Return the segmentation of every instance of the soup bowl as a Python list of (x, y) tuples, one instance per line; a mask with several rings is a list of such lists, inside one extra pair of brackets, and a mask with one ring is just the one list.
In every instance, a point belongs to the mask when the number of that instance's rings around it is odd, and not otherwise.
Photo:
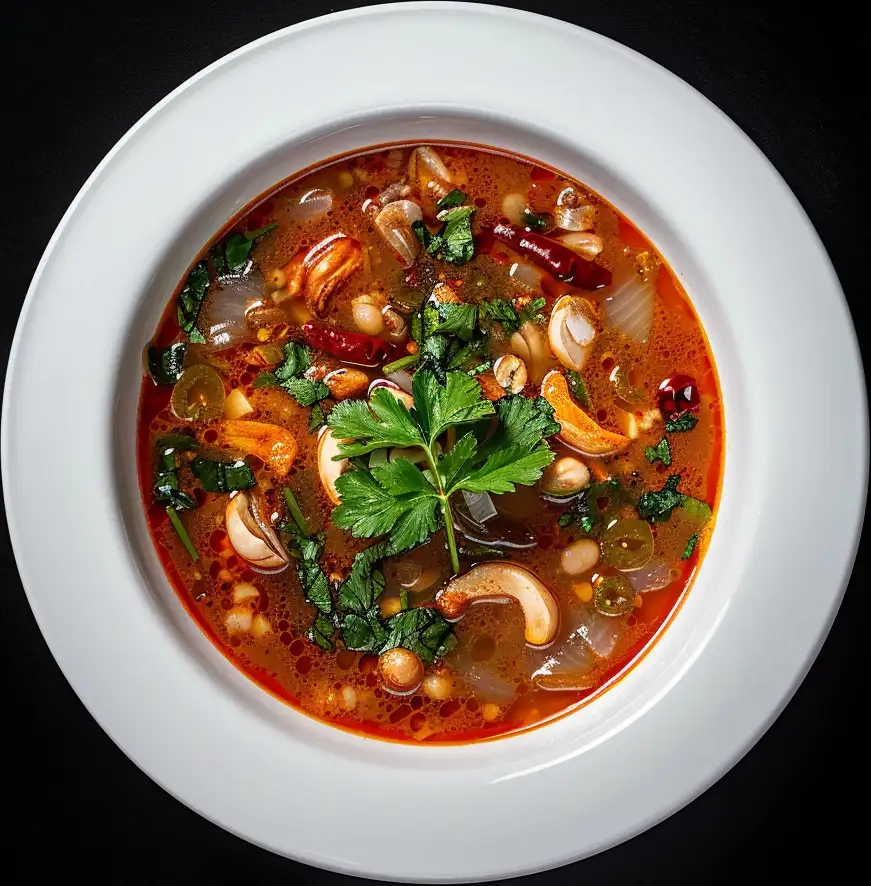
[[(269, 36), (221, 60), (169, 95), (123, 138), (86, 183), (53, 236), (33, 280), (16, 335), (7, 383), (2, 433), (3, 480), (14, 549), (32, 608), (52, 652), (89, 711), (138, 766), (181, 801), (231, 832), (281, 854), (334, 870), (387, 879), (430, 881), (482, 880), (540, 870), (594, 853), (651, 826), (698, 795), (741, 757), (780, 712), (813, 660), (835, 615), (855, 554), (867, 473), (867, 418), (857, 345), (838, 281), (811, 226), (783, 182), (744, 135), (700, 95), (651, 62), (608, 40), (553, 20), (492, 7), (423, 3), (365, 9), (316, 20)], [(681, 279), (707, 332), (720, 373), (726, 428), (725, 471), (716, 528), (696, 580), (676, 615), (633, 667), (576, 711), (526, 733), (472, 745), (417, 747), (367, 739), (312, 720), (258, 688), (216, 651), (180, 605), (155, 554), (144, 520), (136, 468), (136, 413), (143, 349), (177, 280), (213, 232), (257, 195), (293, 172), (341, 153), (389, 142), (453, 140), (516, 151), (563, 170), (603, 194), (652, 240)], [(572, 80), (599, 84), (567, 115), (565, 95), (531, 89), (522, 66), (497, 49), (516, 44), (563, 59)], [(840, 428), (827, 454), (828, 487), (844, 493), (816, 500), (814, 545), (805, 545), (804, 484), (818, 451), (804, 411), (812, 401), (818, 426)], [(397, 78), (395, 70), (413, 70), (422, 38), (445, 49), (440, 78)], [(58, 383), (58, 367), (71, 340), (94, 343), (95, 354), (76, 370), (74, 395)], [(289, 71), (319, 69), (318, 89), (308, 99), (287, 96)], [(426, 842), (388, 840), (398, 823), (438, 821)], [(234, 102), (244, 103), (247, 122), (228, 125), (218, 138), (206, 121), (223, 119)], [(370, 47), (390, 43), (391, 66), (372, 65)], [(53, 501), (51, 555), (46, 557), (44, 501)], [(56, 458), (58, 429), (63, 434), (63, 471)], [(453, 40), (458, 27), (475, 54)]]

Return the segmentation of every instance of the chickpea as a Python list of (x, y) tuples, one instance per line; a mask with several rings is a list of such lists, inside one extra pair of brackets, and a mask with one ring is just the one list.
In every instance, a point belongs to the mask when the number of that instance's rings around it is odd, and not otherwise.
[(378, 670), (385, 688), (392, 693), (403, 695), (411, 694), (420, 686), (424, 675), (424, 666), (422, 660), (414, 653), (408, 650), (400, 648), (395, 648), (382, 653), (378, 660)]
[(554, 497), (565, 497), (573, 495), (585, 488), (590, 483), (590, 472), (585, 463), (576, 458), (567, 456), (556, 459), (546, 468), (543, 474), (541, 484), (542, 492), (546, 495)]
[(422, 688), (425, 694), (430, 698), (437, 701), (441, 701), (449, 699), (453, 693), (453, 681), (447, 675), (441, 674), (430, 674), (425, 677), (422, 683)]
[(568, 545), (563, 551), (561, 557), (561, 566), (563, 571), (570, 575), (580, 575), (595, 566), (600, 556), (599, 546), (594, 540), (585, 538), (576, 541)]

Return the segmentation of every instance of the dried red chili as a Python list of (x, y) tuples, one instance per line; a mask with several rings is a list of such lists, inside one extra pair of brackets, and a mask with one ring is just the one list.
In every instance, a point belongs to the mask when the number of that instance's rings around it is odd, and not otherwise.
[(364, 366), (377, 366), (395, 359), (398, 351), (397, 346), (382, 339), (363, 334), (325, 327), (312, 323), (306, 323), (300, 329), (307, 344), (341, 359), (346, 362)]

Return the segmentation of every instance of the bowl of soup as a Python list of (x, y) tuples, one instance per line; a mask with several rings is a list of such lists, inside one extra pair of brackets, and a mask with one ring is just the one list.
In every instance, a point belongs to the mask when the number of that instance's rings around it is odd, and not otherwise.
[[(650, 62), (598, 36), (548, 19), (479, 5), (403, 4), (332, 16), (269, 36), (207, 69), (157, 106), (109, 154), (71, 206), (40, 263), (16, 334), (4, 400), (2, 447), (6, 507), (18, 565), (42, 634), (74, 689), (110, 737), (152, 778), (200, 814), (261, 847), (329, 869), (384, 879), (459, 882), (529, 873), (590, 855), (642, 831), (696, 797), (745, 753), (787, 702), (824, 640), (852, 566), (867, 480), (867, 413), (854, 330), (826, 253), (786, 186), (739, 130), (695, 92)], [(558, 58), (564, 85), (537, 80), (530, 58)], [(419, 75), (422, 46), (434, 48), (438, 75)]]

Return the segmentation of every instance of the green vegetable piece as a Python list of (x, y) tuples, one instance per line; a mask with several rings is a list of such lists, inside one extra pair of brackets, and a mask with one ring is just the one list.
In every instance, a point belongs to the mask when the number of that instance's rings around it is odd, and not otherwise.
[(638, 570), (647, 564), (654, 552), (654, 539), (648, 522), (640, 519), (619, 519), (607, 526), (601, 537), (601, 547), (604, 559), (612, 566), (623, 571)]
[(635, 592), (632, 586), (624, 576), (600, 576), (595, 583), (594, 596), (594, 608), (603, 615), (612, 616), (617, 616), (629, 613), (634, 607)]
[[(313, 407), (329, 396), (330, 390), (323, 381), (306, 378), (304, 374), (312, 365), (310, 349), (304, 344), (296, 342), (287, 342), (284, 347), (284, 358), (282, 363), (275, 367), (271, 373), (265, 372), (258, 375), (254, 382), (255, 387), (278, 386), (295, 399), (300, 406)], [(314, 431), (324, 423), (324, 413), (321, 407), (310, 416), (309, 430)]]
[(408, 649), (418, 655), (425, 664), (432, 664), (457, 646), (457, 642), (451, 626), (437, 609), (430, 607), (420, 607), (401, 611), (387, 620), (386, 626), (387, 634), (378, 652), (384, 652), (396, 648)]
[(465, 264), (474, 257), (474, 239), (471, 228), (471, 218), (475, 211), (474, 207), (458, 206), (440, 214), (444, 225), (433, 235), (422, 221), (412, 222), (412, 228), (427, 254), (435, 256), (446, 262), (457, 265)]
[[(254, 231), (240, 232), (235, 232), (229, 235), (223, 245), (223, 249), (226, 271), (230, 273), (239, 273), (245, 270), (253, 247), (258, 239), (278, 228), (278, 224), (272, 223)], [(220, 275), (224, 271), (218, 271)]]
[(643, 493), (639, 499), (637, 506), (637, 511), (640, 517), (651, 522), (663, 522), (669, 519), (674, 508), (682, 506), (684, 496), (676, 491), (681, 479), (680, 475), (676, 474), (668, 477), (663, 488), (658, 491), (648, 491)]
[(541, 324), (546, 323), (548, 319), (547, 315), (543, 313), (546, 303), (546, 298), (539, 297), (534, 299), (520, 310), (519, 315), (519, 325), (521, 326), (525, 323), (530, 321), (534, 323)]
[(521, 218), (521, 222), (523, 226), (537, 232), (545, 231), (549, 227), (550, 222), (547, 216), (543, 214), (538, 214), (532, 211), (528, 208), (524, 208)]
[(693, 414), (688, 412), (673, 420), (667, 421), (665, 425), (665, 431), (670, 433), (690, 431), (694, 429), (698, 423), (698, 418)]
[(584, 382), (580, 374), (574, 370), (566, 370), (565, 373), (566, 380), (571, 394), (583, 408), (589, 410), (591, 407), (591, 402)]
[(481, 321), (490, 322), (496, 322), (501, 323), (507, 335), (518, 331), (521, 323), (519, 314), (508, 300), (501, 299), (495, 299), (479, 304), (479, 316)]
[(223, 462), (198, 457), (191, 462), (191, 468), (194, 474), (201, 482), (206, 491), (216, 493), (226, 493), (250, 488), (256, 485), (256, 480), (252, 471), (245, 461)]
[(184, 369), (185, 352), (187, 347), (186, 343), (179, 342), (162, 349), (153, 346), (149, 347), (147, 353), (147, 362), (149, 374), (155, 384), (160, 385), (174, 384), (180, 377)]
[(411, 354), (398, 359), (390, 363), (386, 364), (381, 368), (384, 375), (388, 375), (395, 372), (409, 368), (415, 365), (419, 362), (420, 358), (419, 354)]
[(165, 445), (158, 448), (158, 465), (153, 490), (156, 500), (177, 510), (188, 510), (197, 508), (196, 501), (186, 493), (181, 491), (177, 472), (176, 447), (172, 445)]
[(188, 335), (190, 342), (204, 344), (205, 338), (196, 326), (199, 313), (210, 283), (207, 263), (203, 261), (197, 264), (192, 270), (188, 276), (177, 300), (177, 318), (180, 328)]
[(686, 560), (690, 558), (694, 552), (694, 551), (699, 540), (699, 535), (695, 532), (688, 540), (684, 551), (681, 557), (681, 560)]
[(442, 210), (462, 205), (468, 199), (465, 193), (458, 189), (454, 189), (437, 201), (437, 209)]
[(173, 506), (169, 505), (165, 508), (170, 521), (182, 543), (194, 562), (199, 561), (199, 555), (178, 514)]
[(670, 466), (672, 462), (672, 458), (669, 441), (665, 436), (655, 447), (646, 446), (644, 453), (646, 460), (652, 464), (659, 460), (666, 466)]
[(437, 308), (440, 319), (439, 325), (435, 328), (435, 333), (445, 335), (454, 336), (465, 342), (469, 342), (476, 330), (478, 310), (475, 305), (465, 304), (443, 303)]
[(561, 515), (558, 522), (562, 528), (576, 526), (587, 534), (591, 534), (595, 528), (613, 514), (628, 501), (629, 495), (616, 478), (594, 484), (587, 488), (573, 501), (569, 511)]

